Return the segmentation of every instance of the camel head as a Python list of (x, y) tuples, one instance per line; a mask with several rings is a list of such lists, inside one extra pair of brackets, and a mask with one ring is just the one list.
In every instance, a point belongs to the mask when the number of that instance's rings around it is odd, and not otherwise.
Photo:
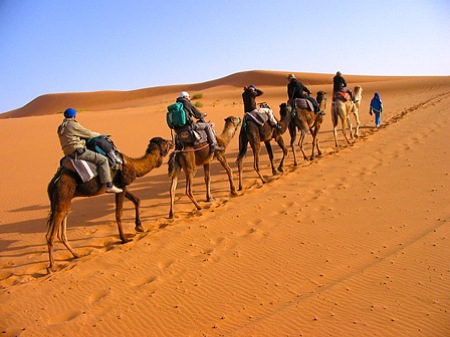
[(225, 120), (225, 124), (230, 123), (235, 124), (233, 125), (237, 128), (240, 124), (241, 126), (242, 121), (240, 117), (230, 116), (224, 119)]
[(154, 151), (156, 147), (157, 148), (159, 153), (160, 153), (161, 157), (165, 157), (168, 154), (169, 150), (173, 148), (173, 143), (171, 140), (167, 140), (160, 137), (153, 137), (149, 142), (149, 144), (146, 153), (150, 153)]
[(292, 112), (292, 108), (290, 104), (286, 103), (283, 103), (279, 105), (280, 109), (280, 115), (282, 118), (287, 115), (291, 113)]

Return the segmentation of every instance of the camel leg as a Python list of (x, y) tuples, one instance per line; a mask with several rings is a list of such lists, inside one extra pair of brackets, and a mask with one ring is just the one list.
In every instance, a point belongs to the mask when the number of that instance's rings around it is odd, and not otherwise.
[(333, 130), (333, 134), (336, 150), (339, 151), (339, 145), (337, 137), (338, 119), (338, 115), (337, 110), (335, 106), (335, 103), (333, 103), (332, 112), (332, 118)]
[(355, 133), (354, 134), (357, 139), (359, 136), (359, 132), (360, 124), (361, 124), (360, 122), (358, 109), (355, 106), (353, 113), (355, 117), (356, 123)]
[(270, 139), (269, 141), (264, 141), (265, 147), (266, 147), (269, 158), (270, 163), (272, 172), (272, 175), (276, 175), (277, 174), (277, 170), (275, 169), (274, 158), (273, 151), (270, 143)]
[[(48, 229), (46, 235), (46, 240), (48, 249), (49, 257), (49, 266), (47, 269), (49, 273), (54, 271), (54, 244), (56, 237), (62, 231), (66, 231), (60, 227), (67, 226), (65, 222), (67, 218), (67, 211), (59, 210), (57, 211), (52, 211), (51, 218), (48, 224)], [(61, 240), (66, 246), (75, 258), (77, 255), (67, 241), (67, 239), (65, 236), (65, 242)]]
[(174, 207), (176, 191), (178, 178), (179, 176), (179, 172), (175, 172), (172, 177), (172, 179), (170, 189), (170, 204), (169, 219), (173, 219), (174, 213)]
[(284, 141), (282, 137), (281, 136), (276, 138), (277, 143), (282, 150), (283, 152), (282, 159), (281, 157), (280, 163), (278, 167), (278, 171), (282, 173), (284, 172), (284, 160), (288, 153), (288, 151), (284, 143)]
[(245, 157), (247, 150), (248, 142), (248, 138), (244, 127), (242, 127), (239, 134), (239, 151), (236, 163), (238, 167), (238, 179), (239, 177), (238, 185), (238, 189), (240, 192), (243, 188), (242, 181), (243, 161), (244, 156)]
[[(346, 120), (348, 127), (350, 135), (350, 139), (353, 140), (354, 140), (353, 129), (353, 127), (351, 121), (350, 115), (348, 114), (346, 118)], [(348, 143), (350, 143), (349, 140)]]
[(319, 144), (318, 133), (319, 129), (318, 126), (315, 126), (312, 132), (313, 139), (312, 142), (312, 149), (311, 160), (314, 160), (315, 158), (315, 147), (317, 150), (318, 156), (320, 157), (322, 154)]
[[(127, 190), (126, 189), (125, 197), (133, 203), (135, 208), (135, 230), (138, 232), (145, 232), (145, 231), (142, 225), (140, 217), (140, 199), (131, 193)], [(120, 208), (121, 212), (120, 215), (122, 215), (123, 207), (122, 205)]]
[[(253, 145), (252, 144), (252, 148), (254, 156), (254, 169), (257, 173), (263, 184), (264, 183), (266, 182), (264, 178), (260, 172), (259, 165), (259, 156), (260, 148), (260, 144), (259, 142)], [(269, 156), (270, 158), (270, 155)]]
[(187, 170), (185, 171), (186, 177), (186, 188), (185, 193), (194, 204), (197, 210), (201, 210), (201, 206), (199, 204), (196, 200), (193, 194), (192, 189), (193, 182), (194, 176), (194, 170)]
[(118, 227), (119, 237), (121, 241), (121, 243), (126, 243), (132, 240), (126, 238), (123, 229), (122, 221), (123, 205), (124, 198), (125, 196), (128, 192), (124, 192), (115, 194), (115, 199), (116, 207), (115, 212), (116, 222)]
[(238, 168), (238, 190), (241, 191), (243, 187), (242, 184), (242, 179), (243, 161), (243, 157), (238, 156), (237, 161), (236, 161)]
[(206, 189), (206, 200), (207, 202), (211, 202), (215, 200), (214, 199), (212, 196), (211, 191), (211, 184), (210, 167), (209, 163), (207, 163), (203, 165), (204, 171), (204, 178)]
[(296, 137), (296, 126), (291, 126), (291, 124), (289, 124), (289, 132), (291, 137), (290, 142), (291, 149), (293, 154), (294, 166), (298, 166), (298, 165), (296, 157), (295, 143)]
[(74, 258), (78, 258), (79, 256), (74, 250), (71, 246), (67, 238), (67, 221), (68, 215), (67, 213), (62, 222), (62, 224), (58, 231), (58, 238), (71, 253), (72, 254)]
[(237, 194), (233, 179), (233, 175), (232, 170), (228, 163), (224, 154), (220, 153), (218, 153), (217, 156), (218, 161), (220, 162), (222, 166), (225, 170), (227, 174), (229, 182), (230, 187), (230, 191), (232, 195), (237, 195)]
[(301, 129), (301, 133), (298, 145), (302, 153), (303, 157), (304, 160), (308, 160), (308, 158), (305, 152), (304, 153), (303, 144), (304, 140), (306, 137), (306, 133), (302, 130)]

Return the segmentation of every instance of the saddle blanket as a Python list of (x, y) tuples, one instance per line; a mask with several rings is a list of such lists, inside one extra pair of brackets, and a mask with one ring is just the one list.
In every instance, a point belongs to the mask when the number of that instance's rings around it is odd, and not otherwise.
[(337, 94), (336, 92), (333, 98), (333, 102), (334, 101), (338, 99), (344, 101), (351, 100), (351, 97), (349, 93), (347, 92), (338, 92)]
[(260, 108), (249, 112), (245, 112), (246, 120), (252, 120), (260, 126), (262, 126), (268, 119), (269, 118), (266, 110), (268, 110), (268, 108)]
[(308, 109), (306, 110), (314, 111), (314, 107), (312, 103), (312, 102), (307, 99), (303, 98), (296, 98), (295, 101), (295, 107), (298, 109)]
[(205, 142), (207, 142), (207, 135), (205, 130), (194, 130), (186, 128), (181, 130), (176, 131), (176, 136), (175, 140), (177, 149), (180, 149), (184, 147), (184, 144), (191, 146), (192, 145), (196, 145)]
[(61, 166), (77, 173), (83, 182), (87, 182), (93, 178), (97, 175), (97, 168), (95, 164), (84, 160), (78, 159), (74, 159), (66, 155), (61, 161)]

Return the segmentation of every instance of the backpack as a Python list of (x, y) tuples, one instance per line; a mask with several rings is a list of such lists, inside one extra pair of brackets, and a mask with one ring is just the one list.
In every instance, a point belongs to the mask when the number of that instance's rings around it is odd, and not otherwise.
[(182, 102), (177, 102), (167, 107), (168, 110), (166, 116), (166, 120), (169, 127), (173, 129), (173, 128), (177, 128), (185, 126), (187, 124), (187, 120), (186, 115), (183, 104)]
[(102, 135), (89, 139), (86, 143), (86, 147), (91, 150), (105, 156), (111, 151), (114, 149), (114, 145), (107, 135)]

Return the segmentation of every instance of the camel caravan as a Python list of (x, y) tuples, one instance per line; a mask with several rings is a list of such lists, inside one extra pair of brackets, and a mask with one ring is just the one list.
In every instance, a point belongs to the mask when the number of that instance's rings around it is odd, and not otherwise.
[[(284, 172), (284, 161), (288, 152), (282, 136), (289, 130), (291, 147), (294, 160), (294, 167), (298, 165), (295, 146), (297, 131), (300, 132), (298, 146), (305, 160), (314, 160), (316, 156), (322, 156), (318, 136), (327, 106), (328, 98), (327, 93), (323, 91), (318, 92), (315, 100), (309, 96), (309, 90), (298, 82), (292, 73), (287, 77), (292, 88), (292, 83), (308, 93), (306, 98), (302, 92), (288, 91), (289, 101), (279, 104), (279, 116), (276, 120), (276, 125), (266, 114), (274, 114), (266, 103), (244, 113), (244, 117), (230, 116), (225, 119), (223, 131), (217, 136), (211, 124), (203, 119), (207, 116), (190, 103), (190, 98), (188, 92), (182, 92), (177, 100), (179, 104), (168, 106), (167, 123), (172, 132), (172, 139), (152, 137), (143, 156), (139, 158), (133, 158), (121, 153), (107, 136), (97, 134), (83, 127), (74, 119), (74, 115), (64, 114), (63, 128), (59, 127), (58, 132), (62, 148), (65, 155), (60, 162), (60, 166), (48, 185), (47, 191), (50, 203), (50, 210), (47, 222), (48, 227), (46, 236), (49, 258), (48, 273), (55, 271), (54, 248), (56, 236), (76, 259), (80, 257), (70, 245), (67, 235), (67, 222), (72, 200), (77, 197), (89, 197), (109, 193), (115, 193), (115, 216), (121, 244), (132, 240), (126, 237), (122, 223), (123, 203), (125, 198), (133, 203), (135, 211), (135, 232), (146, 232), (140, 220), (140, 199), (129, 191), (129, 187), (135, 180), (162, 166), (165, 157), (168, 157), (168, 168), (170, 200), (168, 218), (173, 220), (177, 184), (181, 171), (184, 171), (186, 182), (185, 193), (198, 211), (202, 209), (193, 192), (194, 175), (198, 166), (203, 166), (206, 189), (206, 202), (212, 202), (210, 163), (216, 158), (227, 174), (231, 196), (238, 195), (234, 182), (232, 169), (227, 161), (226, 150), (240, 127), (239, 136), (239, 150), (236, 162), (238, 170), (238, 190), (243, 192), (243, 162), (249, 143), (253, 153), (253, 167), (262, 183), (267, 182), (259, 167), (259, 153), (263, 141), (268, 154), (273, 176)], [(346, 132), (349, 128), (351, 141), (359, 136), (360, 123), (358, 113), (362, 98), (362, 87), (356, 86), (353, 92), (347, 89), (333, 91), (331, 114), (335, 147), (338, 152), (337, 127), (340, 119), (346, 144), (352, 144)], [(274, 162), (274, 157), (271, 145), (273, 139), (282, 150), (282, 157), (277, 168)], [(304, 140), (309, 131), (312, 137), (312, 153), (308, 158), (303, 148)], [(353, 114), (357, 125), (353, 134), (350, 118)], [(263, 92), (257, 89), (251, 102), (255, 104), (254, 98)], [(70, 108), (65, 111), (76, 111)]]

